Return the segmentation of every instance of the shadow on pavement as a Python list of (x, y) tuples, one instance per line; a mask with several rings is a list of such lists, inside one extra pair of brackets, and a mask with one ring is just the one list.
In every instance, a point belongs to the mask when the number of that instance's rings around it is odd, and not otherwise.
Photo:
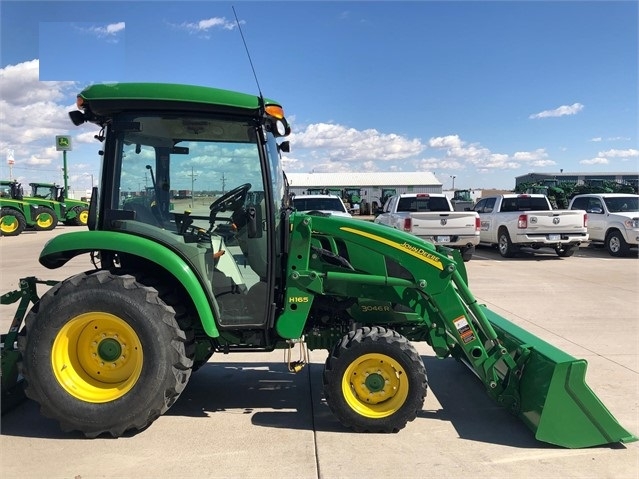
[[(172, 416), (198, 417), (215, 420), (218, 412), (250, 415), (252, 425), (263, 427), (354, 434), (339, 423), (323, 399), (322, 386), (323, 364), (313, 363), (297, 374), (289, 373), (285, 365), (277, 362), (237, 363), (211, 362), (192, 375), (187, 387), (178, 400), (165, 415)], [(460, 439), (521, 448), (556, 447), (535, 440), (532, 432), (516, 417), (496, 404), (487, 394), (482, 383), (464, 366), (451, 358), (440, 360), (430, 356), (422, 356), (429, 379), (429, 388), (425, 407), (415, 419), (421, 429), (428, 431), (430, 422), (447, 421), (453, 426)], [(76, 432), (63, 433), (56, 422), (41, 416), (35, 403), (28, 400), (2, 417), (1, 434), (11, 436), (68, 439), (77, 439), (84, 436)], [(427, 409), (435, 402), (442, 406), (436, 409)], [(135, 436), (135, 431), (125, 436)]]

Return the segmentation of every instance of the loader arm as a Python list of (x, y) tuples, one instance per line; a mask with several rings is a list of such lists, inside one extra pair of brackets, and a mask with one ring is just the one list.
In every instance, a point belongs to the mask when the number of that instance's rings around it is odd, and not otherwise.
[[(451, 355), (464, 360), (488, 387), (495, 398), (514, 407), (518, 404), (517, 391), (517, 372), (521, 366), (499, 343), (497, 334), (472, 295), (466, 284), (463, 261), (451, 257), (453, 251), (433, 246), (410, 234), (386, 228), (367, 222), (341, 221), (331, 217), (307, 216), (302, 218), (295, 216), (289, 257), (288, 308), (293, 314), (281, 317), (278, 323), (279, 333), (286, 337), (300, 337), (303, 324), (297, 314), (301, 308), (296, 298), (303, 297), (309, 293), (313, 296), (337, 296), (357, 298), (360, 306), (367, 301), (386, 301), (396, 309), (396, 305), (401, 305), (415, 313), (399, 314), (409, 326), (416, 329), (441, 358)], [(338, 256), (339, 248), (347, 250), (349, 268), (321, 256)], [(395, 327), (402, 329), (402, 321), (394, 320)], [(523, 348), (519, 357), (526, 356)], [(354, 313), (359, 307), (353, 306)], [(394, 276), (390, 270), (396, 269)]]
[(531, 334), (479, 304), (468, 287), (464, 265), (460, 255), (447, 248), (437, 247), (412, 235), (367, 222), (329, 217), (294, 214), (291, 218), (291, 237), (288, 257), (286, 299), (283, 312), (276, 325), (279, 334), (287, 339), (314, 334), (306, 322), (315, 304), (329, 297), (347, 304), (351, 319), (359, 323), (376, 324), (396, 329), (413, 341), (426, 341), (440, 359), (450, 355), (466, 364), (483, 383), (490, 396), (520, 418), (536, 435), (537, 439), (567, 447), (581, 447), (618, 442), (630, 442), (638, 439), (622, 427), (585, 383), (586, 360), (578, 360)]

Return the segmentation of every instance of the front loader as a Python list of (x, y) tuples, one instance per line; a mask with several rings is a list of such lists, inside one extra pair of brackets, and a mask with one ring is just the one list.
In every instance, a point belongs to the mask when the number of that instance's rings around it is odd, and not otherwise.
[[(439, 358), (454, 357), (472, 370), (495, 401), (522, 419), (539, 440), (570, 448), (637, 440), (618, 423), (585, 383), (586, 365), (506, 320), (477, 302), (469, 289), (464, 263), (458, 252), (430, 244), (410, 234), (355, 219), (294, 212), (288, 206), (288, 188), (279, 155), (290, 147), (283, 139), (291, 132), (280, 104), (266, 98), (210, 88), (180, 85), (127, 83), (90, 86), (78, 95), (78, 110), (70, 113), (73, 124), (97, 124), (103, 167), (100, 186), (92, 192), (87, 231), (66, 233), (49, 240), (39, 257), (41, 265), (57, 269), (76, 256), (88, 253), (95, 267), (57, 283), (40, 296), (34, 291), (37, 280), (27, 278), (7, 301), (25, 297), (8, 335), (3, 336), (3, 393), (23, 379), (26, 395), (40, 404), (42, 414), (58, 421), (64, 430), (77, 430), (92, 438), (105, 433), (115, 437), (147, 427), (175, 403), (191, 377), (214, 354), (301, 348), (300, 360), (287, 360), (292, 373), (304, 367), (306, 349), (328, 350), (323, 376), (325, 401), (342, 424), (356, 431), (386, 433), (399, 431), (420, 412), (428, 388), (424, 363), (412, 343), (426, 341)], [(198, 200), (182, 208), (169, 192), (182, 188), (186, 173), (198, 174)], [(153, 182), (148, 202), (128, 202), (125, 193), (149, 171)], [(27, 314), (24, 301), (35, 303)]]

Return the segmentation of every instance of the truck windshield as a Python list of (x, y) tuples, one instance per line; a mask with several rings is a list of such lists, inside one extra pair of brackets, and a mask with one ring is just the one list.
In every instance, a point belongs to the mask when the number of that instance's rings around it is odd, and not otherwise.
[(639, 196), (625, 196), (621, 197), (605, 197), (604, 201), (610, 213), (627, 212), (639, 212)]

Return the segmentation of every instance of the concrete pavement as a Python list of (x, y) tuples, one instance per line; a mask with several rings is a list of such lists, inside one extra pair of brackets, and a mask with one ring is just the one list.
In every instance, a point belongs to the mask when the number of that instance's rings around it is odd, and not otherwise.
[[(0, 444), (1, 477), (42, 478), (69, 478), (234, 477), (356, 478), (488, 477), (634, 479), (639, 476), (639, 442), (571, 451), (537, 442), (526, 426), (488, 398), (478, 380), (453, 359), (437, 360), (427, 344), (415, 344), (426, 365), (430, 388), (420, 416), (396, 435), (355, 434), (341, 427), (322, 399), (321, 375), (326, 352), (311, 351), (311, 364), (297, 375), (287, 372), (282, 352), (223, 355), (217, 354), (193, 376), (177, 404), (144, 431), (117, 439), (101, 438), (88, 440), (75, 433), (62, 433), (56, 423), (41, 416), (36, 405), (28, 400), (2, 418)], [(639, 264), (636, 258), (610, 258), (602, 249), (584, 248), (571, 258), (560, 259), (552, 252), (504, 260), (493, 250), (481, 248), (467, 265), (472, 293), (493, 310), (568, 353), (589, 360), (587, 383), (626, 429), (639, 435), (639, 294)], [(46, 279), (60, 279), (92, 267), (83, 257), (61, 270), (48, 271), (37, 263), (37, 254), (48, 237), (77, 228), (65, 227), (49, 232), (27, 233), (15, 238), (0, 238), (1, 293), (16, 287), (18, 277), (33, 275)], [(15, 307), (2, 305), (0, 327), (5, 332)]]

